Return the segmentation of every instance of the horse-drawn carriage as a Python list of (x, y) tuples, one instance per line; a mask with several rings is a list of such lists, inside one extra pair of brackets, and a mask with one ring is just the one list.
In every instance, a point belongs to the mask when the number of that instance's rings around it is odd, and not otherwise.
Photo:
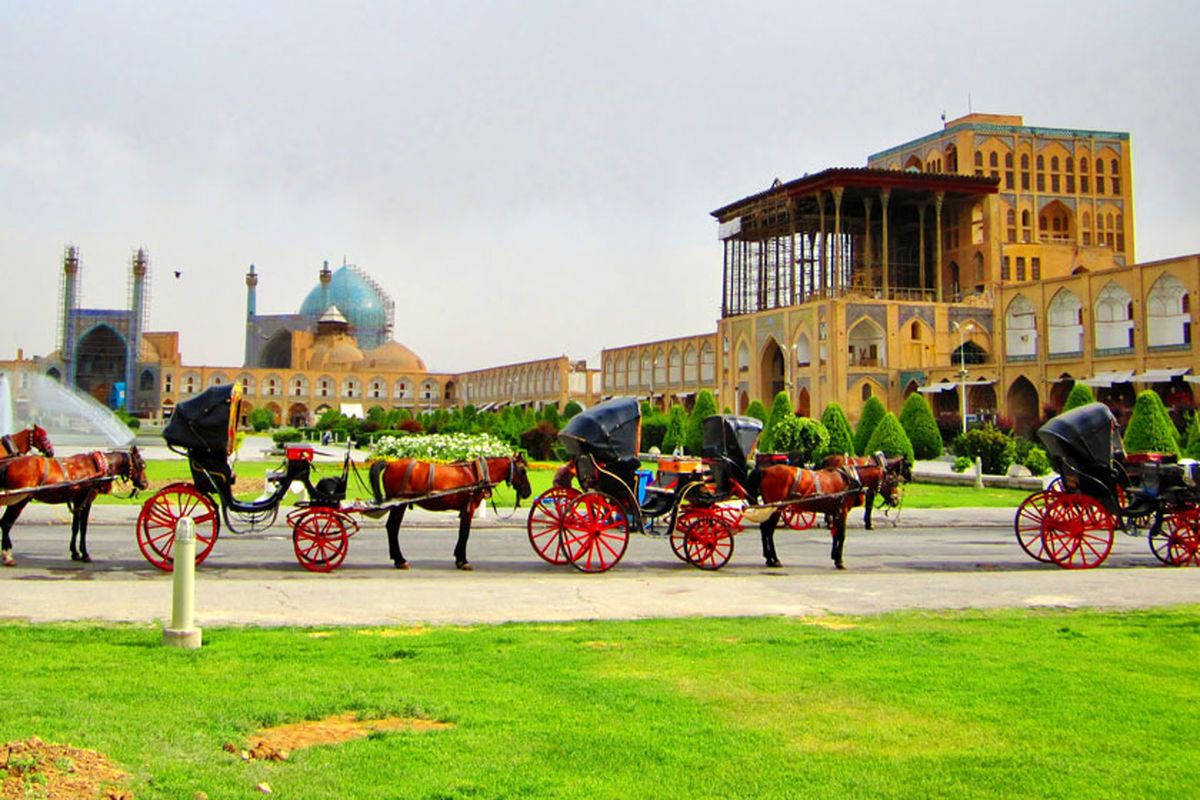
[(1134, 537), (1146, 534), (1153, 554), (1166, 565), (1200, 565), (1200, 463), (1174, 463), (1155, 455), (1126, 455), (1112, 414), (1103, 403), (1090, 403), (1062, 414), (1043, 425), (1038, 434), (1059, 476), (1044, 490), (1030, 494), (1018, 509), (1013, 523), (1019, 545), (1034, 559), (1073, 569), (1097, 567), (1109, 556), (1117, 527)]
[(293, 532), (293, 549), (300, 564), (311, 571), (330, 572), (342, 563), (348, 551), (349, 537), (359, 530), (356, 520), (340, 507), (345, 495), (350, 460), (348, 454), (339, 475), (312, 482), (312, 446), (287, 446), (284, 468), (266, 475), (272, 491), (253, 501), (238, 500), (233, 493), (236, 477), (228, 457), (234, 452), (241, 397), (236, 384), (213, 386), (194, 398), (178, 404), (162, 434), (170, 449), (187, 457), (193, 481), (171, 484), (150, 497), (143, 505), (137, 521), (137, 540), (144, 557), (152, 564), (168, 572), (173, 568), (173, 549), (176, 525), (185, 515), (196, 523), (196, 564), (208, 557), (219, 535), (222, 517), (231, 533), (242, 534), (264, 531), (274, 523), (284, 496), (294, 481), (303, 485), (309, 499), (299, 502), (286, 519)]
[(528, 535), (536, 553), (549, 563), (570, 564), (583, 572), (603, 572), (613, 567), (624, 555), (631, 531), (669, 537), (674, 555), (702, 569), (720, 569), (732, 555), (734, 534), (741, 530), (741, 501), (749, 496), (745, 463), (762, 429), (761, 421), (748, 417), (716, 416), (705, 419), (703, 459), (660, 459), (656, 479), (647, 483), (638, 458), (641, 430), (641, 406), (635, 398), (614, 398), (572, 417), (558, 437), (571, 458), (572, 473), (580, 488), (569, 485), (556, 485), (535, 500), (527, 522)]

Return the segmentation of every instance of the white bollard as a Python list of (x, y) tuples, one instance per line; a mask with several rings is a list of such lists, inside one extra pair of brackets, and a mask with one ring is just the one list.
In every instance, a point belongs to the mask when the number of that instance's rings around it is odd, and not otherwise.
[(982, 460), (981, 456), (976, 456), (975, 463), (975, 488), (983, 488), (983, 481)]
[(194, 626), (195, 522), (189, 517), (184, 517), (176, 524), (173, 552), (174, 563), (172, 617), (171, 627), (163, 629), (163, 645), (197, 650), (202, 645), (202, 631)]

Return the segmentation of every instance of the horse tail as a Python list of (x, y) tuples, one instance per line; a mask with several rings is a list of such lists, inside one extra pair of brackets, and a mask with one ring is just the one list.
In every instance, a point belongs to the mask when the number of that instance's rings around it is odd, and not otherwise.
[(369, 481), (376, 505), (381, 505), (384, 501), (380, 476), (387, 467), (388, 462), (382, 459), (373, 463), (369, 472)]

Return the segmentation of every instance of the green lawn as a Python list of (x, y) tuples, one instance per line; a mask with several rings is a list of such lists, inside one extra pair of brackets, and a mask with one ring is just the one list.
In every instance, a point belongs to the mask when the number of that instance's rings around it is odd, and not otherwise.
[[(1030, 493), (1025, 490), (989, 488), (977, 489), (972, 486), (956, 486), (936, 484), (915, 483), (905, 486), (904, 506), (908, 508), (1007, 507), (1016, 508)], [(169, 460), (147, 461), (147, 473), (151, 483), (150, 492), (141, 492), (137, 498), (129, 499), (128, 485), (117, 484), (117, 493), (99, 498), (101, 503), (141, 504), (150, 493), (172, 482), (191, 480), (187, 462), (179, 459)], [(239, 477), (237, 486), (244, 497), (256, 497), (262, 490), (265, 470), (279, 468), (281, 462), (247, 462), (239, 462), (235, 468)], [(535, 465), (529, 472), (534, 498), (549, 487), (557, 464)], [(351, 474), (348, 493), (351, 498), (369, 498), (369, 491), (363, 487), (367, 480), (367, 466), (359, 465), (357, 469), (362, 483)], [(340, 474), (341, 465), (320, 463), (315, 466), (314, 484), (318, 477)], [(514, 499), (511, 489), (502, 485), (494, 493), (498, 505), (511, 507)]]
[[(287, 798), (825, 798), (1192, 798), (1200, 794), (1200, 688), (1193, 677), (1200, 646), (1200, 606), (1130, 612), (1008, 611), (891, 614), (871, 617), (702, 619), (390, 629), (208, 629), (199, 652), (164, 649), (157, 627), (0, 624), (5, 696), (0, 742), (31, 737), (103, 751), (135, 776), (130, 786), (137, 798), (250, 797), (262, 781)], [(264, 725), (324, 718), (348, 710), (367, 716), (407, 715), (450, 721), (449, 730), (373, 734), (364, 740), (295, 751), (286, 763), (245, 762), (221, 749)]]

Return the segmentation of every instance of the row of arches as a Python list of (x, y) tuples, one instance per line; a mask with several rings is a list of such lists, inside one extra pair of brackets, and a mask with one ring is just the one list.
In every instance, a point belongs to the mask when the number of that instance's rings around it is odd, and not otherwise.
[[(1044, 323), (1032, 302), (1023, 293), (1014, 297), (1005, 310), (1005, 353), (1010, 358), (1034, 358), (1039, 354), (1040, 334), (1044, 330), (1047, 356), (1081, 354), (1085, 345), (1085, 329), (1082, 300), (1070, 289), (1064, 286), (1054, 294), (1046, 308)], [(1158, 277), (1147, 294), (1142, 323), (1147, 348), (1189, 345), (1191, 341), (1191, 320), (1189, 295), (1183, 283), (1175, 276), (1168, 273)], [(1092, 345), (1096, 351), (1124, 352), (1135, 347), (1134, 337), (1137, 326), (1132, 295), (1119, 283), (1111, 280), (1098, 294), (1092, 308)]]
[[(971, 169), (976, 176), (1000, 179), (1005, 189), (1057, 194), (1089, 194), (1118, 196), (1122, 194), (1122, 164), (1120, 154), (1112, 146), (1104, 145), (1093, 154), (1088, 146), (1077, 143), (1071, 148), (1061, 142), (1048, 142), (1035, 152), (1032, 143), (1019, 144), (1016, 151), (1004, 139), (987, 138), (973, 153)], [(935, 145), (922, 154), (913, 153), (901, 164), (892, 164), (909, 171), (958, 174), (962, 172), (957, 146), (951, 143), (943, 150)]]
[(557, 397), (561, 390), (561, 368), (558, 362), (539, 365), (529, 365), (471, 376), (469, 384), (472, 401), (490, 402), (538, 396), (550, 396)]
[[(197, 370), (187, 370), (179, 375), (178, 393), (184, 397), (196, 394), (210, 387), (236, 382), (240, 383), (244, 397), (311, 398), (356, 401), (375, 399), (402, 402), (453, 402), (456, 398), (456, 383), (452, 380), (441, 382), (431, 377), (418, 381), (412, 378), (402, 378), (392, 381), (379, 376), (364, 380), (355, 376), (347, 376), (339, 379), (327, 374), (312, 379), (298, 372), (286, 378), (280, 373), (269, 373), (259, 376), (252, 372), (229, 373), (214, 370), (205, 377)], [(164, 378), (164, 389), (168, 394), (173, 391), (173, 376), (167, 374)]]
[(1094, 211), (1085, 208), (1078, 216), (1063, 202), (1054, 200), (1035, 212), (1032, 203), (1023, 203), (1019, 209), (1003, 203), (1006, 225), (1005, 237), (1007, 242), (1018, 243), (1048, 242), (1053, 243), (1079, 243), (1085, 246), (1094, 246), (1108, 247), (1118, 252), (1125, 252), (1125, 229), (1124, 216), (1118, 206), (1108, 203), (1102, 204)]
[(715, 379), (715, 349), (710, 341), (706, 341), (698, 348), (694, 345), (647, 348), (639, 352), (633, 351), (606, 356), (604, 364), (604, 384), (606, 388), (615, 391), (634, 389), (664, 389), (672, 386), (695, 385), (699, 383), (712, 383)]

